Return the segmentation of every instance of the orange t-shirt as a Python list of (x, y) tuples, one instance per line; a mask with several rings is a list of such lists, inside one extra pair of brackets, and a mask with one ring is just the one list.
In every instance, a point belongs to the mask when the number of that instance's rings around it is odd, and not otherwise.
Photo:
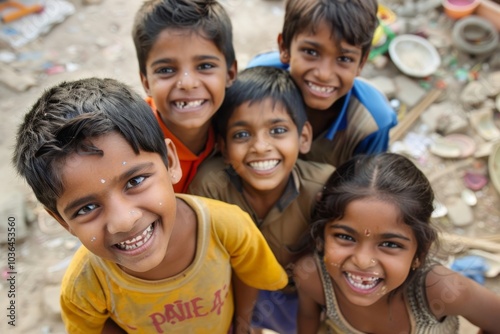
[(213, 128), (210, 126), (206, 145), (203, 151), (198, 156), (192, 152), (173, 134), (169, 130), (161, 118), (152, 98), (150, 97), (146, 97), (146, 102), (150, 105), (161, 128), (165, 137), (171, 139), (174, 144), (175, 145), (180, 162), (182, 173), (182, 177), (178, 183), (173, 185), (175, 193), (186, 193), (189, 185), (193, 179), (197, 171), (198, 167), (213, 151), (215, 147), (215, 136)]

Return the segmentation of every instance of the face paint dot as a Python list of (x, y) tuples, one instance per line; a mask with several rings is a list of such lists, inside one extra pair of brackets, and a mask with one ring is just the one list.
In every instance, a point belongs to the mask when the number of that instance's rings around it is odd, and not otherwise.
[(375, 264), (376, 262), (376, 260), (372, 258), (370, 261), (371, 264)]
[(123, 160), (122, 165), (126, 165), (126, 163), (128, 162), (124, 161)]
[(101, 179), (100, 181), (101, 183), (105, 183), (107, 181), (105, 179)]
[(369, 229), (365, 229), (364, 233), (365, 235), (365, 236), (369, 237), (371, 235), (371, 231)]
[(90, 241), (93, 242), (96, 240), (96, 237), (92, 237)]

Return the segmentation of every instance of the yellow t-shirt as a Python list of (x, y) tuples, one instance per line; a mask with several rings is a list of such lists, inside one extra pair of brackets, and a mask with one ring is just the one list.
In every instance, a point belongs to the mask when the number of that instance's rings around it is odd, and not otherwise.
[(146, 281), (126, 274), (115, 263), (99, 258), (82, 246), (76, 253), (63, 279), (61, 297), (62, 315), (68, 333), (100, 333), (107, 318), (111, 317), (117, 324), (130, 333), (227, 333), (230, 328), (234, 309), (231, 276), (232, 271), (246, 284), (258, 289), (277, 290), (284, 287), (287, 283), (286, 273), (276, 260), (265, 240), (248, 215), (235, 205), (195, 196), (177, 194), (178, 198), (183, 200), (196, 212), (198, 223), (196, 257), (188, 268), (176, 276), (157, 281)]

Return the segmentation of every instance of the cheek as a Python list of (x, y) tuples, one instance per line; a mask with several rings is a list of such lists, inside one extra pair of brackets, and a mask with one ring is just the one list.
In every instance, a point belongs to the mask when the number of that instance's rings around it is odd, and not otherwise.
[(325, 248), (324, 259), (323, 259), (326, 265), (329, 270), (334, 270), (340, 268), (342, 261), (345, 256), (340, 248), (335, 246), (332, 242), (329, 242), (328, 239), (325, 243)]

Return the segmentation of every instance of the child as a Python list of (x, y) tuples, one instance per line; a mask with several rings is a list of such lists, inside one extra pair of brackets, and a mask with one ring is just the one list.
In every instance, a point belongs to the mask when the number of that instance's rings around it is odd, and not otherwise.
[[(303, 249), (301, 240), (307, 233), (313, 207), (324, 183), (334, 170), (332, 165), (297, 160), (299, 153), (305, 153), (309, 150), (311, 142), (311, 128), (307, 120), (301, 95), (287, 71), (271, 67), (254, 67), (241, 72), (233, 85), (228, 89), (225, 100), (221, 108), (214, 117), (216, 132), (221, 135), (220, 146), (227, 168), (221, 160), (211, 160), (203, 164), (190, 187), (191, 193), (209, 197), (237, 205), (250, 214), (256, 224), (262, 232), (281, 265), (291, 271), (291, 266), (299, 257)], [(291, 280), (289, 286), (285, 291), (279, 292), (261, 291), (253, 318), (255, 327), (272, 329), (282, 334), (296, 332), (297, 296)]]
[(151, 106), (166, 138), (171, 139), (176, 147), (181, 166), (182, 174), (178, 176), (179, 180), (174, 186), (175, 192), (186, 192), (188, 186), (202, 161), (212, 154), (214, 150), (215, 140), (210, 121), (212, 116), (219, 108), (224, 98), (226, 87), (230, 86), (236, 75), (237, 68), (232, 40), (232, 28), (230, 19), (224, 9), (217, 1), (195, 0), (151, 0), (145, 2), (136, 15), (133, 31), (133, 37), (139, 65), (141, 82), (148, 96), (147, 101)]
[(464, 317), (487, 333), (499, 333), (500, 297), (472, 280), (436, 263), (431, 263), (428, 258), (429, 249), (438, 236), (430, 221), (434, 196), (431, 186), (421, 171), (408, 158), (390, 153), (383, 153), (375, 156), (361, 156), (351, 159), (336, 170), (328, 181), (315, 211), (312, 232), (315, 239), (316, 253), (299, 260), (294, 271), (299, 297), (298, 333), (316, 333), (320, 325), (320, 318), (323, 308), (326, 315), (326, 323), (334, 333), (458, 333), (458, 314)]
[[(72, 82), (65, 82), (46, 91), (35, 104), (20, 127), (13, 161), (47, 211), (66, 229), (80, 240), (83, 245), (76, 253), (63, 279), (61, 299), (62, 317), (69, 333), (100, 333), (109, 317), (124, 330), (136, 333), (226, 333), (230, 330), (234, 310), (237, 332), (248, 327), (251, 312), (240, 299), (252, 288), (273, 290), (284, 287), (287, 282), (286, 274), (273, 256), (264, 239), (249, 217), (237, 207), (216, 201), (187, 195), (175, 195), (172, 185), (178, 182), (180, 166), (172, 140), (163, 139), (160, 127), (146, 102), (129, 88), (111, 79), (90, 78)], [(232, 270), (237, 275), (234, 291), (231, 282)]]
[(356, 78), (360, 73), (367, 60), (374, 32), (377, 25), (377, 0), (330, 0), (326, 1), (314, 0), (287, 0), (282, 33), (278, 37), (279, 52), (264, 54), (252, 60), (248, 66), (266, 65), (287, 68), (301, 91), (307, 107), (307, 116), (312, 125), (314, 139), (311, 150), (304, 158), (313, 161), (325, 162), (337, 166), (354, 155), (363, 153), (368, 154), (379, 153), (387, 150), (389, 141), (389, 130), (397, 124), (397, 118), (384, 95), (369, 83)]

